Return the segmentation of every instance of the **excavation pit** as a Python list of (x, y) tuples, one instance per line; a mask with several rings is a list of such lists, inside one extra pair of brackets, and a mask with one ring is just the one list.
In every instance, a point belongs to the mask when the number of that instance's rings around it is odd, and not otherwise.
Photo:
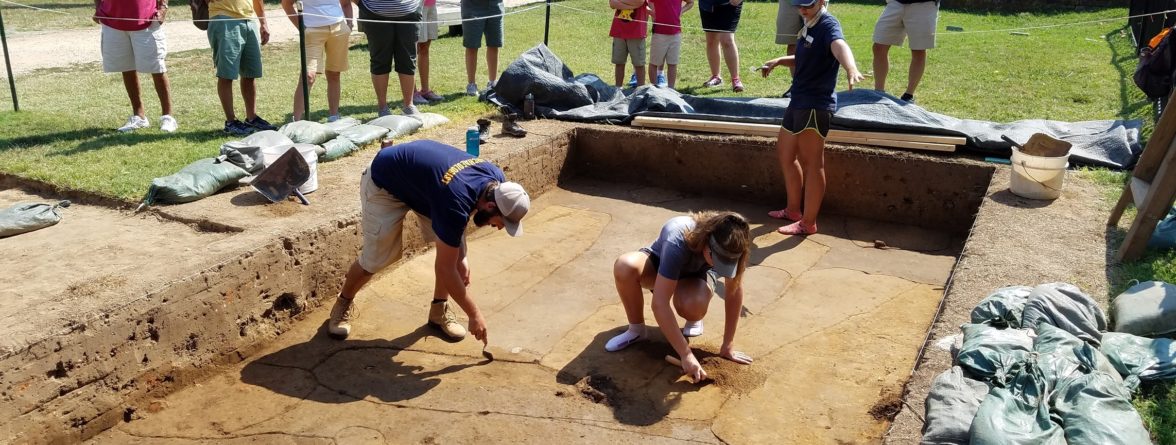
[[(104, 297), (68, 301), (84, 315), (60, 317), (60, 332), (33, 330), (3, 361), (6, 414), (2, 437), (35, 442), (92, 438), (99, 443), (150, 443), (167, 438), (182, 440), (328, 441), (357, 434), (356, 428), (395, 442), (524, 442), (540, 437), (559, 443), (589, 440), (766, 443), (878, 442), (886, 434), (896, 394), (903, 394), (921, 353), (925, 367), (941, 367), (932, 353), (922, 354), (928, 331), (952, 331), (935, 320), (955, 265), (968, 240), (996, 238), (998, 229), (972, 230), (978, 214), (993, 206), (1007, 207), (1025, 222), (1052, 210), (1006, 197), (1008, 169), (976, 160), (832, 145), (826, 155), (829, 186), (819, 234), (805, 238), (780, 236), (766, 213), (785, 202), (772, 140), (535, 122), (525, 140), (493, 139), (482, 152), (530, 190), (535, 203), (523, 238), (485, 229), (470, 233), (471, 292), (487, 318), (495, 361), (484, 361), (478, 341), (446, 342), (424, 325), (433, 284), (432, 257), (413, 223), (404, 224), (410, 255), (360, 292), (360, 316), (348, 341), (331, 340), (323, 331), (329, 305), (358, 249), (358, 178), (374, 153), (367, 152), (323, 166), (312, 206), (278, 212), (252, 202), (246, 189), (225, 192), (205, 200), (134, 216), (97, 199), (79, 201), (98, 213), (87, 221), (67, 216), (61, 227), (74, 222), (77, 241), (86, 239), (85, 226), (108, 226), (117, 220), (146, 226), (127, 230), (158, 234), (175, 248), (135, 253), (127, 266), (77, 273), (68, 265), (90, 261), (107, 245), (69, 254), (48, 293), (59, 306), (67, 293), (90, 284)], [(691, 343), (721, 374), (711, 384), (692, 385), (661, 358), (672, 351), (657, 332), (643, 346), (608, 354), (602, 344), (626, 325), (610, 273), (616, 256), (649, 244), (667, 218), (694, 210), (738, 210), (751, 220), (755, 245), (736, 346), (757, 360), (747, 368), (716, 362), (723, 329), (723, 298), (713, 298), (704, 335)], [(977, 277), (967, 289), (948, 288), (947, 309), (1000, 285), (979, 279), (998, 272), (975, 260), (966, 272)], [(3, 306), (6, 317), (47, 314), (48, 303), (30, 302), (25, 308)], [(8, 182), (0, 202), (42, 192)], [(6, 268), (54, 262), (35, 255), (0, 260)], [(1061, 203), (1094, 193), (1079, 180), (1069, 184)], [(454, 130), (435, 137), (460, 147), (463, 135)], [(580, 397), (588, 389), (607, 395), (607, 404)], [(140, 285), (145, 276), (166, 282), (157, 288)], [(20, 283), (8, 291), (27, 300)]]

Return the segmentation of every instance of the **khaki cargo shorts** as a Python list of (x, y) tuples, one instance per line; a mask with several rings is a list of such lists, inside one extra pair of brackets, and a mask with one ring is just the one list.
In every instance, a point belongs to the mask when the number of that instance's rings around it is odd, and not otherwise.
[[(411, 209), (406, 204), (378, 186), (371, 180), (370, 167), (362, 175), (360, 190), (363, 239), (362, 249), (358, 261), (361, 267), (369, 273), (375, 273), (402, 257), (403, 249), (403, 221)], [(425, 241), (432, 242), (437, 239), (431, 227), (431, 220), (417, 213), (418, 223)]]
[(905, 37), (909, 37), (909, 49), (914, 50), (923, 50), (935, 48), (935, 33), (938, 11), (938, 2), (925, 2), (906, 4), (900, 3), (895, 0), (888, 0), (885, 9), (877, 21), (873, 37), (875, 43), (894, 46), (902, 46)]

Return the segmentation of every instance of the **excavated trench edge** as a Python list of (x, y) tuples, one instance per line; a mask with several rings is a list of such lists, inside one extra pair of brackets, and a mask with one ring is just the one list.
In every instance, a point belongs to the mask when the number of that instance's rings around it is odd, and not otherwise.
[[(70, 333), (42, 340), (0, 361), (0, 438), (7, 442), (58, 443), (85, 440), (121, 422), (129, 409), (197, 382), (251, 356), (311, 310), (332, 298), (359, 246), (358, 214), (343, 216), (287, 237), (274, 237), (232, 259), (207, 268), (120, 308), (116, 313), (99, 314)], [(773, 141), (763, 138), (696, 135), (612, 127), (579, 127), (525, 147), (498, 151), (487, 156), (537, 197), (575, 174), (608, 181), (633, 183), (752, 202), (785, 202)], [(995, 169), (979, 161), (859, 147), (830, 146), (826, 166), (830, 185), (824, 207), (830, 213), (915, 225), (967, 235)], [(48, 192), (85, 204), (130, 211), (132, 203), (0, 173), (0, 188), (18, 188), (36, 193)], [(163, 220), (179, 222), (199, 231), (238, 233), (244, 229), (205, 220), (187, 220), (163, 210), (147, 210)], [(406, 259), (426, 250), (415, 223), (405, 224)]]

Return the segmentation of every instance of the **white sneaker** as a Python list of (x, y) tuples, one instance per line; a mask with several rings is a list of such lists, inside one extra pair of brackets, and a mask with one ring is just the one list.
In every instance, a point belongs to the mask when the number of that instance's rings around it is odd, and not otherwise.
[(148, 127), (150, 124), (146, 118), (135, 115), (132, 115), (128, 120), (123, 126), (116, 129), (121, 132), (131, 132), (138, 129)]
[(605, 345), (606, 351), (611, 352), (616, 352), (626, 348), (634, 343), (645, 340), (647, 336), (642, 328), (640, 333), (631, 330), (627, 330), (611, 338)]
[(682, 329), (683, 337), (697, 337), (703, 335), (704, 329), (702, 319), (697, 321), (687, 321)]
[(478, 91), (477, 85), (474, 83), (469, 83), (466, 88), (466, 94), (470, 96), (477, 96), (479, 92)]
[(497, 82), (495, 81), (488, 81), (486, 88), (488, 90), (492, 89), (496, 86)]
[(164, 132), (171, 133), (176, 131), (178, 127), (177, 121), (170, 115), (163, 115), (160, 119), (161, 124), (159, 129)]

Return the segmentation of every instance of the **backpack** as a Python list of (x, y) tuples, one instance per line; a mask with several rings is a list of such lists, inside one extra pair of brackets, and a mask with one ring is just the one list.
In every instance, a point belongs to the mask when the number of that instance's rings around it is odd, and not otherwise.
[(200, 30), (207, 30), (209, 25), (209, 0), (190, 0), (189, 3), (193, 20), (193, 24)]
[(1170, 93), (1173, 82), (1173, 59), (1170, 38), (1172, 28), (1165, 28), (1149, 41), (1147, 45), (1140, 49), (1140, 56), (1139, 63), (1133, 77), (1135, 83), (1148, 97), (1153, 99), (1165, 97)]

